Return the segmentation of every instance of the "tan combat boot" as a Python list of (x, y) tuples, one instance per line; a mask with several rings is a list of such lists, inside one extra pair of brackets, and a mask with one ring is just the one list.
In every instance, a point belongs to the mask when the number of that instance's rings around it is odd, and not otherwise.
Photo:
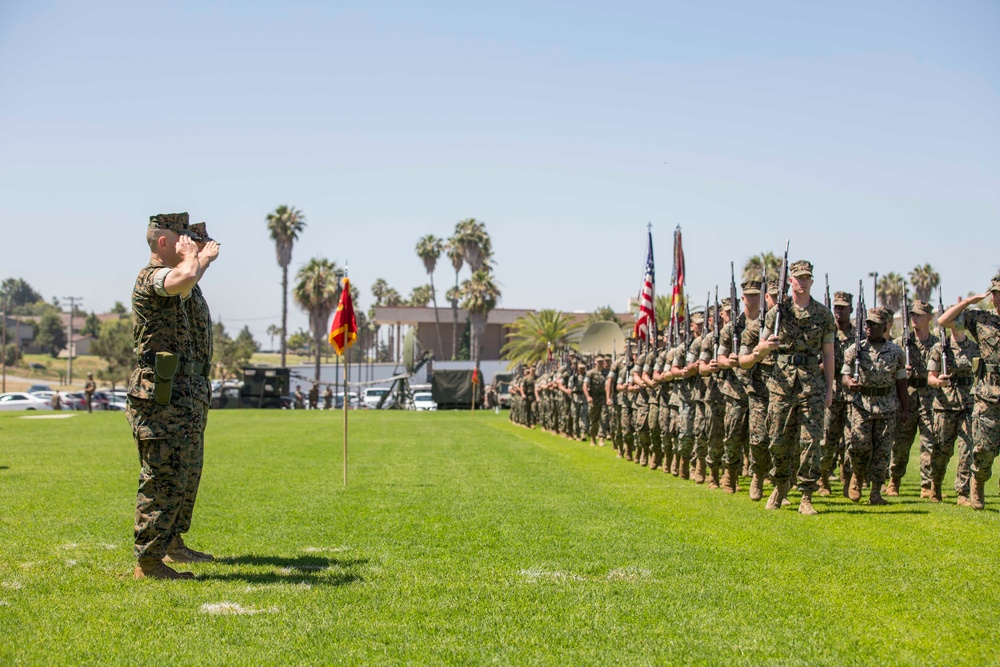
[(786, 480), (786, 482), (775, 484), (773, 491), (770, 495), (766, 505), (766, 509), (771, 510), (778, 510), (783, 506), (783, 502), (790, 487), (790, 482)]
[[(886, 490), (885, 495), (892, 497), (895, 497), (899, 495), (900, 477), (896, 476), (892, 476), (889, 484)], [(923, 498), (923, 492), (922, 495)]]
[(984, 491), (984, 483), (977, 480), (976, 476), (972, 476), (970, 483), (971, 488), (970, 501), (971, 507), (975, 510), (983, 510), (985, 506)]
[(881, 496), (881, 485), (877, 484), (872, 484), (870, 494), (869, 502), (868, 504), (872, 506), (886, 506), (891, 504)]
[(677, 478), (680, 474), (681, 460), (680, 456), (675, 454), (673, 457), (670, 469), (670, 473)]
[(134, 579), (139, 580), (147, 578), (165, 580), (179, 580), (194, 579), (194, 574), (190, 572), (178, 572), (164, 564), (162, 560), (151, 557), (141, 557), (134, 571)]
[(849, 492), (852, 482), (853, 477), (854, 477), (852, 473), (845, 473), (842, 469), (841, 474), (841, 478), (843, 482), (842, 494), (846, 498), (850, 498)]
[(752, 477), (750, 487), (749, 496), (752, 501), (758, 501), (762, 499), (763, 493), (763, 482), (760, 476), (755, 473)]
[(210, 554), (193, 550), (185, 544), (181, 535), (176, 535), (167, 548), (164, 562), (184, 563), (207, 562), (214, 561), (214, 557)]
[(931, 498), (933, 494), (933, 490), (930, 488), (921, 488), (920, 498)]
[(965, 495), (958, 495), (956, 502), (956, 506), (968, 507), (972, 506), (969, 496)]
[(690, 479), (690, 459), (687, 457), (681, 457), (681, 460), (679, 476), (682, 479), (686, 480)]
[(729, 488), (731, 493), (737, 493), (741, 490), (738, 483), (739, 481), (739, 477), (738, 473), (739, 469), (739, 466), (729, 469), (730, 475), (730, 484)]
[(798, 509), (798, 513), (805, 515), (817, 515), (818, 511), (813, 506), (811, 501), (812, 499), (812, 491), (803, 491)]
[(706, 481), (705, 472), (705, 460), (702, 458), (698, 458), (696, 461), (694, 474), (693, 478), (696, 484), (702, 484)]
[(711, 466), (710, 469), (710, 474), (708, 484), (708, 488), (713, 490), (720, 488), (719, 467), (717, 466)]
[(943, 498), (940, 483), (938, 480), (932, 480), (931, 489), (931, 493), (930, 498), (931, 502), (937, 503), (941, 502)]
[(818, 492), (820, 496), (827, 496), (831, 495), (831, 488), (829, 482), (828, 473), (821, 472), (818, 482), (819, 489)]
[(730, 494), (734, 492), (731, 488), (733, 484), (731, 470), (727, 467), (723, 473), (721, 484), (722, 488), (726, 494)]
[(664, 458), (662, 468), (665, 474), (674, 474), (675, 460), (672, 449), (664, 454)]
[(854, 474), (851, 480), (848, 491), (848, 498), (854, 502), (859, 502), (862, 493), (861, 482), (861, 476), (857, 474)]

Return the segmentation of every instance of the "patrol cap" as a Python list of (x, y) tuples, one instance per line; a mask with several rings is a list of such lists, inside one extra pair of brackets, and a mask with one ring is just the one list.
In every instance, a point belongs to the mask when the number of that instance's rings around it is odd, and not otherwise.
[(778, 290), (779, 285), (777, 281), (773, 280), (767, 282), (767, 294), (771, 296), (772, 298), (777, 299), (778, 295), (779, 295)]
[(189, 225), (189, 235), (196, 241), (202, 242), (213, 241), (213, 239), (207, 234), (207, 227), (205, 222), (195, 223)]
[(743, 294), (760, 294), (761, 290), (761, 281), (752, 279), (746, 280), (741, 283), (741, 289)]
[(888, 320), (888, 313), (882, 308), (877, 307), (868, 309), (867, 314), (866, 321), (881, 325), (886, 325)]
[(928, 302), (917, 300), (911, 304), (910, 310), (911, 314), (929, 315), (933, 313), (933, 308)]
[(833, 306), (846, 306), (851, 307), (853, 304), (853, 294), (842, 291), (838, 291), (834, 293)]
[(148, 228), (155, 229), (164, 229), (180, 233), (187, 232), (189, 227), (189, 214), (186, 212), (180, 213), (158, 214), (150, 216), (148, 226)]
[(990, 287), (987, 291), (987, 293), (1000, 292), (1000, 276), (999, 276), (992, 279)]
[(792, 276), (799, 277), (813, 277), (813, 267), (812, 263), (806, 260), (799, 260), (794, 262), (790, 266), (789, 271)]
[(720, 308), (727, 311), (731, 309), (732, 304), (731, 297), (726, 297), (722, 299), (720, 304)]
[(703, 324), (705, 320), (705, 315), (701, 312), (692, 313), (690, 318), (692, 324)]

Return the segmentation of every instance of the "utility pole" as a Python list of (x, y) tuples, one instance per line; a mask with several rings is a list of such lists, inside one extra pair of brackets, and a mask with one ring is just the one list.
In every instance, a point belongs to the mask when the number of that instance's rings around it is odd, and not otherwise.
[(70, 302), (70, 310), (67, 328), (67, 340), (68, 360), (67, 385), (72, 384), (72, 369), (74, 348), (73, 339), (73, 321), (75, 310), (75, 301), (82, 301), (82, 297), (62, 297)]

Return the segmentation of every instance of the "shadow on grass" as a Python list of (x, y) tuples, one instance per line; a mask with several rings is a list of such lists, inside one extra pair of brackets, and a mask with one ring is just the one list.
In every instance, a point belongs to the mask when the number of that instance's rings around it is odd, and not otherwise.
[(830, 506), (822, 508), (822, 513), (866, 514), (872, 516), (891, 516), (901, 514), (929, 514), (931, 510), (925, 509), (920, 510), (916, 509), (912, 509), (889, 511), (879, 511), (870, 506), (851, 506), (847, 507), (837, 506)]
[(319, 586), (342, 586), (365, 580), (353, 569), (370, 563), (367, 558), (341, 559), (316, 556), (280, 557), (251, 555), (215, 559), (214, 565), (245, 565), (263, 567), (277, 567), (279, 571), (259, 572), (208, 573), (198, 575), (198, 580), (233, 581), (243, 581), (254, 584), (288, 583), (293, 584), (306, 583)]
[(0, 466), (0, 470), (8, 470), (9, 468), (9, 466)]

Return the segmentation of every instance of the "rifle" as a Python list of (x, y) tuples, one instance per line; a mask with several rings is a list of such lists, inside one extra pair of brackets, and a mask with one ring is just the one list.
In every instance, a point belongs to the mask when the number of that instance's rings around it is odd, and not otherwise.
[(735, 281), (734, 265), (731, 261), (731, 278), (730, 291), (731, 307), (732, 343), (731, 352), (738, 355), (739, 351), (737, 325), (737, 293)]
[(778, 286), (777, 309), (773, 334), (777, 336), (779, 333), (780, 327), (781, 307), (784, 294), (787, 288), (788, 268), (788, 258), (789, 240), (786, 240), (784, 255)]
[(762, 292), (760, 296), (759, 312), (758, 316), (759, 324), (759, 342), (764, 341), (764, 334), (767, 308), (766, 307), (767, 282), (766, 275), (766, 268), (763, 262), (763, 256), (762, 254), (761, 274)]
[(685, 356), (687, 353), (687, 347), (690, 343), (691, 337), (691, 316), (689, 302), (685, 295), (685, 323), (684, 334)]
[[(940, 326), (940, 334), (942, 350), (941, 375), (947, 375), (947, 350), (949, 346), (947, 339), (947, 331), (944, 326)], [(944, 311), (942, 293), (941, 288), (939, 284), (939, 320)]]
[(719, 355), (720, 337), (721, 328), (719, 300), (718, 299), (718, 287), (716, 284), (715, 289), (715, 298), (713, 316), (713, 331), (714, 353), (713, 359), (717, 359)]
[(855, 336), (855, 346), (856, 354), (854, 368), (854, 377), (855, 381), (859, 381), (860, 371), (860, 365), (861, 345), (864, 339), (864, 322), (866, 318), (866, 312), (864, 306), (863, 280), (859, 280), (859, 293), (856, 311)]
[(832, 304), (830, 295), (829, 282), (829, 277), (827, 272), (825, 275), (825, 290), (824, 303), (827, 309), (832, 311)]
[(906, 366), (911, 367), (910, 351), (909, 346), (911, 333), (909, 323), (909, 308), (905, 283), (900, 282), (903, 288), (903, 310), (902, 317), (903, 323), (903, 344), (905, 355)]

